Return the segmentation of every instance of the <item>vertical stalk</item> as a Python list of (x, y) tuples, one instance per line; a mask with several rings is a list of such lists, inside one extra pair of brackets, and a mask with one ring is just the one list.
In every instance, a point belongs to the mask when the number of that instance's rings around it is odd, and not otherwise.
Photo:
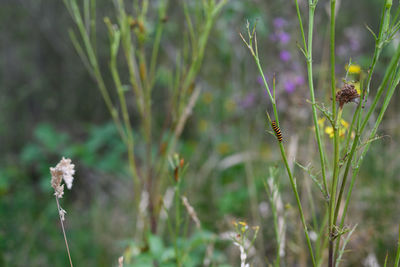
[(387, 72), (392, 73), (389, 76), (393, 77), (393, 79), (389, 89), (385, 97), (383, 105), (373, 128), (369, 136), (368, 141), (363, 150), (360, 156), (354, 169), (350, 186), (347, 195), (344, 209), (343, 214), (341, 220), (341, 228), (344, 224), (344, 220), (347, 212), (349, 201), (351, 196), (354, 183), (360, 167), (371, 144), (371, 140), (375, 137), (377, 130), (382, 120), (387, 108), (396, 88), (400, 81), (400, 70), (398, 67), (398, 63), (400, 59), (400, 45), (397, 49), (395, 59), (397, 59), (397, 64), (390, 66)]
[[(63, 221), (61, 217), (62, 216), (59, 216), (63, 234), (65, 243), (66, 245), (67, 253), (69, 258), (70, 266), (73, 267), (72, 260), (71, 258), (68, 244), (65, 231)], [(57, 204), (58, 210), (60, 213), (61, 207), (60, 209), (59, 201), (57, 196), (55, 196)]]
[(176, 207), (175, 216), (175, 231), (174, 244), (176, 260), (177, 266), (180, 267), (182, 266), (181, 258), (180, 253), (181, 255), (178, 245), (178, 239), (180, 227), (180, 201), (180, 178), (177, 182), (175, 189), (175, 203)]
[(298, 0), (295, 0), (296, 7), (304, 46), (306, 58), (308, 78), (310, 94), (312, 104), (312, 108), (313, 120), (318, 148), (320, 159), (321, 169), (324, 187), (325, 191), (328, 192), (326, 177), (326, 170), (325, 161), (324, 148), (321, 137), (316, 108), (314, 88), (313, 72), (312, 53), (313, 36), (314, 16), (317, 1), (313, 2), (312, 0), (309, 0), (309, 11), (308, 34), (307, 43), (306, 45), (305, 33), (304, 35), (303, 25), (298, 4)]
[(336, 0), (330, 0), (330, 6), (331, 10), (330, 17), (330, 42), (331, 84), (332, 109), (332, 113), (334, 118), (334, 156), (333, 163), (334, 165), (329, 204), (329, 247), (328, 266), (333, 267), (334, 263), (333, 255), (334, 235), (334, 228), (336, 223), (334, 220), (334, 212), (336, 197), (337, 184), (339, 168), (339, 133), (338, 129), (340, 124), (340, 117), (342, 109), (339, 111), (340, 115), (336, 115), (336, 90), (335, 67), (335, 29), (336, 7)]
[(397, 244), (397, 248), (395, 262), (394, 267), (398, 267), (400, 262), (400, 224), (399, 227), (399, 234)]
[[(313, 266), (315, 267), (316, 265), (315, 259), (311, 242), (308, 231), (308, 229), (304, 214), (302, 207), (295, 180), (289, 166), (284, 148), (282, 142), (279, 142), (280, 152), (286, 168), (289, 178), (292, 189), (295, 195), (296, 201), (304, 231), (306, 238), (307, 244), (312, 261)], [(260, 74), (264, 82), (264, 84), (269, 95), (273, 106), (273, 110), (276, 122), (279, 128), (279, 119), (277, 111), (276, 103), (275, 98), (272, 97), (268, 84), (266, 81), (259, 59), (258, 54), (254, 53), (253, 49), (250, 49), (253, 56), (257, 66)]]
[[(360, 139), (360, 136), (364, 129), (366, 123), (361, 124), (361, 121), (363, 110), (362, 108), (366, 102), (369, 94), (372, 76), (384, 45), (385, 39), (385, 35), (388, 29), (390, 19), (391, 0), (386, 1), (386, 2), (382, 12), (378, 35), (375, 39), (375, 48), (371, 64), (368, 73), (366, 84), (361, 94), (361, 98), (354, 115), (347, 139), (346, 144), (345, 153), (347, 153), (353, 127), (355, 121), (357, 121), (356, 125), (356, 135), (353, 141), (353, 144), (349, 153), (347, 156), (347, 162), (345, 171), (343, 177), (335, 211), (334, 220), (336, 222), (338, 218), (338, 214), (340, 209), (341, 201), (348, 175), (357, 146)], [(379, 89), (372, 105), (366, 116), (365, 121), (367, 121), (371, 115), (383, 90)], [(389, 75), (385, 75), (384, 82), (380, 88), (384, 88), (387, 82)], [(354, 183), (355, 176), (353, 176), (350, 187), (349, 192), (351, 191)], [(343, 227), (344, 218), (346, 212), (344, 212), (341, 221), (340, 227)], [(339, 247), (339, 241), (336, 245), (336, 251)], [(347, 200), (345, 210), (347, 211)]]
[(298, 208), (303, 228), (306, 238), (307, 244), (311, 258), (313, 266), (315, 267), (316, 265), (315, 259), (312, 247), (311, 242), (308, 231), (308, 229), (305, 218), (297, 188), (297, 186), (294, 178), (289, 166), (284, 148), (282, 142), (279, 142), (280, 152), (281, 150), (281, 155), (285, 165), (293, 191), (295, 195), (296, 201)]

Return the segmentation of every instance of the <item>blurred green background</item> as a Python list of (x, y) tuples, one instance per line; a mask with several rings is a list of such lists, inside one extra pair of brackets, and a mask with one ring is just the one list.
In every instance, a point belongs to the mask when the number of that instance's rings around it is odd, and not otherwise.
[[(66, 227), (75, 266), (115, 266), (118, 258), (133, 239), (132, 184), (127, 168), (125, 147), (121, 141), (96, 87), (71, 44), (67, 30), (75, 27), (62, 1), (22, 0), (1, 0), (0, 5), (0, 65), (0, 266), (67, 266), (68, 262), (50, 182), (49, 167), (54, 166), (62, 156), (71, 157), (77, 169), (73, 190), (65, 192), (62, 204), (67, 213)], [(211, 32), (200, 74), (196, 81), (204, 89), (179, 142), (178, 151), (189, 165), (185, 178), (187, 194), (203, 225), (204, 233), (218, 234), (230, 230), (232, 219), (240, 219), (261, 227), (264, 251), (257, 251), (260, 256), (274, 257), (272, 220), (263, 183), (270, 166), (280, 167), (281, 187), (288, 220), (297, 221), (297, 209), (289, 207), (293, 200), (273, 136), (266, 133), (265, 112), (270, 106), (256, 68), (237, 32), (244, 32), (246, 20), (257, 23), (258, 42), (265, 73), (269, 80), (276, 74), (278, 101), (283, 132), (288, 144), (293, 145), (296, 158), (306, 162), (317, 156), (312, 138), (312, 125), (304, 59), (295, 44), (299, 41), (298, 24), (293, 1), (280, 0), (248, 1), (230, 0), (224, 7)], [(371, 254), (382, 264), (387, 253), (394, 255), (399, 219), (400, 160), (399, 93), (395, 94), (379, 133), (383, 138), (374, 143), (361, 169), (352, 200), (348, 224), (359, 225), (348, 247), (357, 253), (346, 253), (345, 266), (358, 266)], [(364, 24), (376, 30), (381, 10), (380, 0), (341, 1), (337, 22), (337, 77), (344, 77), (346, 65), (350, 58), (366, 72), (373, 50), (373, 39)], [(314, 51), (317, 96), (320, 102), (330, 103), (330, 98), (324, 97), (329, 89), (328, 60), (329, 52), (326, 1), (320, 0), (317, 11)], [(173, 0), (170, 5), (161, 47), (165, 58), (183, 38), (178, 28), (185, 24), (180, 0)], [(108, 62), (106, 29), (102, 20), (103, 15), (113, 15), (112, 1), (98, 0), (98, 49), (102, 68), (106, 69)], [(239, 256), (236, 248), (228, 242), (220, 241), (215, 248), (215, 266), (239, 266)], [(295, 262), (300, 249), (295, 245), (300, 236), (295, 222), (287, 228), (287, 263)], [(155, 90), (154, 115), (161, 121), (166, 114), (163, 108), (163, 92)], [(387, 48), (377, 71), (374, 86), (382, 76), (381, 68), (390, 58), (391, 49)], [(201, 266), (206, 247), (200, 247), (192, 256), (201, 258), (192, 266)], [(169, 246), (157, 238), (154, 246)], [(242, 160), (233, 163), (233, 157), (238, 156)], [(132, 113), (134, 129), (136, 117)], [(297, 179), (307, 179), (302, 175)]]

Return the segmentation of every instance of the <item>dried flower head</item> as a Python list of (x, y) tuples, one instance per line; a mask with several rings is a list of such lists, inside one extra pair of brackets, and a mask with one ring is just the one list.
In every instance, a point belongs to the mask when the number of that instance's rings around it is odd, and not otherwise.
[(71, 163), (71, 159), (67, 159), (63, 157), (60, 162), (55, 166), (57, 167), (51, 167), (50, 170), (52, 178), (51, 179), (51, 185), (54, 189), (55, 190), (55, 194), (58, 198), (62, 198), (64, 191), (64, 185), (61, 185), (62, 180), (64, 180), (64, 182), (67, 186), (68, 189), (71, 189), (73, 182), (73, 175), (75, 174), (75, 170), (74, 169), (75, 165)]
[(336, 95), (336, 101), (340, 102), (339, 103), (339, 107), (342, 108), (344, 104), (352, 102), (357, 103), (358, 103), (360, 95), (358, 93), (353, 84), (345, 84), (342, 88), (342, 89), (337, 92)]
[(121, 255), (118, 259), (118, 267), (123, 267), (124, 259), (123, 255), (122, 257)]

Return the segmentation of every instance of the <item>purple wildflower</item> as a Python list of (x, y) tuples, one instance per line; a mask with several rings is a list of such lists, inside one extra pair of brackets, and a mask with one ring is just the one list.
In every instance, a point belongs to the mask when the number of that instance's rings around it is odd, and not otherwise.
[(294, 81), (297, 87), (298, 86), (304, 85), (305, 81), (304, 77), (300, 75), (296, 76), (294, 79)]
[(291, 59), (291, 55), (289, 51), (285, 50), (284, 50), (280, 52), (280, 59), (285, 62), (289, 61)]
[(290, 36), (287, 32), (281, 32), (277, 34), (276, 37), (282, 44), (287, 44), (290, 40), (291, 37)]
[(280, 17), (278, 17), (273, 20), (273, 24), (276, 29), (280, 29), (286, 25), (287, 23), (287, 22), (284, 18)]
[(291, 80), (289, 79), (285, 81), (284, 86), (286, 92), (289, 93), (293, 93), (296, 88), (296, 84)]
[(259, 85), (263, 85), (264, 83), (263, 82), (263, 78), (260, 76), (257, 77), (257, 82)]

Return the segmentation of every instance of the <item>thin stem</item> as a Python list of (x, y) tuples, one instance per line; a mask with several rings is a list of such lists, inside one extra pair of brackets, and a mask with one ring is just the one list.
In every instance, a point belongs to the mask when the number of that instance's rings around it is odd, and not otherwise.
[[(316, 106), (314, 89), (313, 72), (312, 52), (313, 32), (314, 20), (314, 16), (316, 5), (309, 0), (309, 17), (308, 32), (308, 36), (307, 40), (308, 42), (307, 46), (305, 46), (307, 58), (306, 59), (307, 63), (308, 83), (309, 81), (310, 96), (312, 105), (313, 123), (314, 121), (315, 134), (317, 141), (318, 148), (320, 159), (321, 169), (324, 187), (325, 191), (328, 192), (327, 182), (326, 177), (326, 171), (324, 149), (323, 142), (322, 142), (318, 120)], [(298, 1), (296, 0), (296, 8), (298, 12), (299, 23), (300, 23), (302, 29), (302, 23), (299, 10)], [(304, 32), (303, 29), (301, 32), (304, 43), (305, 45), (305, 39)]]
[[(312, 247), (305, 218), (297, 188), (295, 181), (289, 166), (284, 148), (282, 142), (279, 142), (280, 149), (282, 158), (285, 164), (286, 169), (288, 174), (292, 189), (295, 195), (296, 200), (301, 220), (306, 238), (307, 243), (310, 255), (312, 260), (313, 266), (317, 266), (316, 265), (315, 259)], [(275, 99), (273, 98), (269, 87), (264, 75), (258, 56), (254, 51), (251, 46), (247, 45), (251, 53), (252, 54), (264, 83), (266, 89), (272, 103), (273, 107), (274, 116), (278, 127), (279, 127), (279, 120), (276, 103)]]
[(93, 70), (93, 74), (98, 85), (100, 91), (105, 102), (106, 106), (110, 113), (119, 133), (124, 141), (126, 141), (126, 137), (122, 127), (121, 122), (119, 118), (117, 110), (115, 109), (103, 79), (96, 56), (95, 52), (87, 31), (84, 24), (79, 8), (75, 0), (71, 0), (67, 4), (67, 0), (65, 0), (66, 5), (70, 8), (74, 21), (76, 24), (81, 35), (86, 51), (88, 59)]
[(166, 12), (168, 3), (169, 2), (164, 0), (160, 4), (161, 6), (159, 10), (159, 21), (156, 30), (155, 38), (152, 52), (150, 65), (149, 72), (149, 87), (151, 91), (153, 87), (155, 80), (155, 73), (157, 61), (162, 34), (164, 27), (164, 21), (163, 21), (166, 15)]
[[(390, 12), (392, 4), (391, 0), (386, 0), (381, 19), (378, 37), (376, 41), (375, 49), (374, 54), (369, 73), (367, 81), (367, 84), (363, 98), (363, 102), (365, 103), (369, 94), (370, 86), (372, 75), (375, 69), (376, 64), (379, 58), (385, 42), (386, 40), (386, 34), (388, 30), (390, 19)], [(360, 132), (364, 132), (363, 131), (370, 117), (374, 111), (379, 100), (388, 81), (390, 77), (389, 74), (391, 72), (386, 72), (382, 83), (378, 90), (373, 102), (368, 112), (361, 125)], [(397, 65), (398, 60), (397, 58), (397, 62), (393, 56), (388, 69), (390, 69)], [(360, 118), (362, 115), (361, 111)]]
[(334, 164), (330, 198), (329, 203), (329, 247), (328, 266), (333, 267), (334, 263), (333, 255), (334, 231), (334, 225), (336, 224), (334, 220), (334, 212), (337, 186), (339, 167), (339, 133), (338, 129), (340, 124), (340, 117), (342, 110), (340, 107), (339, 115), (336, 114), (336, 91), (335, 68), (335, 29), (336, 7), (336, 0), (330, 0), (330, 6), (331, 10), (330, 15), (330, 51), (331, 87), (332, 107), (332, 111), (334, 118), (334, 153), (333, 164)]
[(394, 267), (398, 267), (400, 262), (400, 224), (399, 227), (399, 232), (397, 244), (397, 248), (395, 262)]
[[(395, 75), (392, 72), (392, 82), (388, 92), (385, 97), (384, 102), (379, 115), (371, 132), (368, 140), (370, 140), (374, 137), (381, 122), (392, 97), (396, 88), (400, 81), (400, 69), (397, 69)], [(343, 227), (345, 218), (347, 212), (348, 206), (352, 192), (353, 187), (360, 167), (366, 154), (369, 149), (371, 142), (368, 142), (365, 146), (359, 158), (356, 166), (354, 169), (352, 178), (350, 186), (348, 192), (344, 209), (340, 225), (340, 227)], [(400, 48), (398, 46), (396, 54), (400, 56)]]
[(70, 264), (71, 267), (73, 267), (72, 261), (70, 253), (68, 244), (66, 235), (64, 227), (63, 221), (60, 215), (61, 208), (59, 204), (59, 201), (57, 196), (55, 196), (56, 200), (59, 213), (60, 221), (61, 225), (64, 238), (65, 242), (68, 255)]
[[(299, 22), (299, 23), (301, 34), (302, 39), (305, 52), (306, 52), (307, 55), (308, 53), (309, 55), (305, 37), (305, 36), (301, 14), (298, 2), (298, 0), (295, 0), (296, 10)], [(310, 21), (309, 24), (310, 26)], [(312, 35), (312, 30), (311, 33)]]
[[(130, 169), (135, 185), (135, 194), (136, 202), (139, 203), (140, 193), (140, 181), (137, 172), (134, 153), (134, 141), (133, 134), (130, 121), (130, 118), (122, 85), (117, 67), (117, 61), (116, 59), (118, 51), (119, 41), (120, 35), (119, 31), (115, 31), (110, 38), (112, 38), (111, 47), (111, 55), (110, 68), (111, 72), (118, 95), (121, 107), (122, 115), (124, 121), (124, 125), (127, 133), (127, 146), (129, 163)], [(112, 27), (109, 28), (112, 29)]]
[(179, 235), (180, 223), (181, 218), (180, 217), (180, 182), (179, 179), (175, 188), (175, 203), (176, 207), (175, 218), (175, 232), (174, 245), (176, 257), (177, 265), (179, 267), (182, 265), (181, 258), (181, 252), (180, 252), (178, 244), (177, 239)]
[[(177, 140), (181, 133), (179, 129), (183, 129), (185, 122), (185, 116), (187, 119), (188, 114), (184, 114), (190, 109), (187, 108), (194, 105), (198, 94), (196, 89), (189, 98), (189, 102), (185, 107), (184, 102), (186, 93), (193, 82), (201, 67), (205, 50), (210, 32), (217, 16), (228, 0), (222, 0), (213, 5), (215, 6), (210, 10), (204, 10), (209, 13), (206, 18), (204, 29), (201, 33), (196, 44), (198, 48), (189, 69), (182, 82), (177, 87), (183, 92), (179, 99), (177, 106), (177, 111), (178, 123), (173, 131), (176, 134), (172, 134), (167, 142), (166, 155), (170, 154), (175, 148)], [(167, 158), (165, 157), (160, 160), (158, 167), (156, 169), (156, 176), (162, 175), (165, 171), (167, 164)], [(156, 184), (155, 192), (159, 192), (160, 189), (164, 187), (166, 179), (162, 179), (161, 182)], [(191, 99), (194, 99), (193, 104), (191, 103)], [(182, 123), (178, 122), (182, 121)]]
[(279, 194), (279, 186), (273, 173), (270, 168), (270, 178), (272, 181), (273, 188), (272, 188), (268, 186), (266, 181), (264, 181), (264, 186), (269, 198), (272, 211), (274, 227), (275, 236), (277, 245), (275, 246), (277, 247), (276, 254), (275, 266), (279, 267), (280, 265), (280, 256), (281, 238), (279, 228), (278, 219), (276, 197), (274, 196)]
[(330, 6), (331, 10), (330, 17), (330, 59), (331, 67), (330, 65), (331, 75), (331, 86), (332, 108), (332, 112), (335, 117), (336, 115), (336, 100), (335, 102), (336, 90), (335, 69), (335, 23), (336, 13), (335, 15), (336, 7), (336, 0), (330, 0)]
[(289, 166), (284, 148), (282, 142), (279, 142), (280, 152), (281, 150), (281, 155), (285, 165), (293, 191), (295, 195), (296, 200), (303, 228), (305, 234), (308, 247), (312, 262), (312, 263), (314, 267), (317, 265), (316, 264), (312, 247), (305, 218), (297, 188), (297, 186), (292, 173)]
[[(349, 171), (360, 137), (360, 136), (363, 131), (366, 124), (360, 127), (361, 123), (361, 117), (363, 112), (362, 108), (367, 100), (369, 93), (372, 76), (374, 72), (375, 68), (380, 56), (381, 52), (383, 48), (385, 31), (387, 31), (388, 20), (390, 15), (390, 6), (385, 5), (381, 19), (378, 37), (375, 41), (376, 41), (373, 57), (369, 70), (366, 85), (363, 90), (360, 102), (357, 107), (355, 114), (353, 118), (349, 132), (347, 138), (345, 153), (347, 153), (353, 127), (355, 121), (357, 121), (357, 126), (356, 135), (353, 141), (353, 144), (349, 155), (347, 155), (347, 162), (345, 172), (344, 172), (341, 186), (336, 206), (334, 218), (335, 222), (338, 218), (338, 215), (340, 208), (342, 196), (345, 188)], [(378, 101), (374, 101), (373, 108), (370, 109), (365, 119), (369, 118), (377, 102)], [(345, 214), (345, 212), (342, 217), (341, 227), (343, 227), (343, 223)], [(379, 99), (380, 94), (378, 89), (378, 93), (376, 99)], [(339, 247), (339, 241), (336, 245), (336, 251)], [(351, 191), (354, 183), (352, 178), (351, 187)], [(347, 210), (347, 205), (345, 209)]]
[(343, 178), (340, 189), (338, 197), (334, 214), (334, 222), (336, 222), (338, 218), (339, 208), (340, 210), (341, 201), (344, 190), (346, 183), (348, 175), (350, 169), (353, 156), (354, 155), (358, 144), (359, 138), (359, 134), (357, 133), (354, 139), (352, 147), (349, 156), (348, 154), (348, 158), (344, 174), (343, 173)]

